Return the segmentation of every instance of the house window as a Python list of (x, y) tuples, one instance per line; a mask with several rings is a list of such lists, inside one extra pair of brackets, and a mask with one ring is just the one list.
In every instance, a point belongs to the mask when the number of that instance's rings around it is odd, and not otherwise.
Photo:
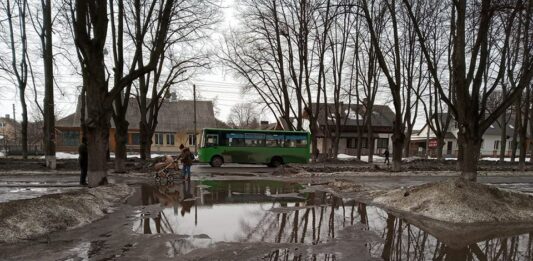
[(163, 143), (163, 134), (161, 133), (155, 133), (154, 136), (154, 143), (160, 145), (164, 144)]
[(499, 148), (500, 141), (498, 140), (497, 139), (494, 143), (494, 150), (498, 150)]
[(346, 147), (349, 148), (354, 148), (358, 147), (356, 145), (356, 139), (352, 138), (347, 138), (346, 140), (347, 142)]
[(0, 128), (1, 128), (5, 127), (5, 123), (4, 122), (0, 122)]
[(388, 147), (388, 138), (378, 138), (377, 141), (377, 148), (380, 149), (387, 149)]
[(188, 142), (189, 146), (195, 146), (196, 144), (196, 135), (194, 134), (189, 134), (188, 137)]
[(139, 145), (140, 143), (140, 133), (132, 133), (131, 136), (131, 145)]
[(65, 131), (62, 133), (63, 145), (68, 146), (78, 146), (80, 143), (80, 132), (78, 131)]
[(166, 144), (169, 145), (175, 145), (175, 137), (173, 133), (167, 133), (166, 136)]

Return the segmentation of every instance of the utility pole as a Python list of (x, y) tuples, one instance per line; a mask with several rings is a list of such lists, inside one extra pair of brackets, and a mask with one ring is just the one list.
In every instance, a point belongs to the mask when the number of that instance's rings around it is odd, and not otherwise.
[(14, 129), (14, 145), (17, 145), (17, 126), (16, 117), (15, 104), (12, 104), (13, 115)]
[(197, 143), (197, 121), (196, 104), (196, 86), (197, 85), (193, 84), (193, 104), (194, 122), (194, 137), (193, 139), (195, 147), (195, 152), (196, 154), (198, 150)]

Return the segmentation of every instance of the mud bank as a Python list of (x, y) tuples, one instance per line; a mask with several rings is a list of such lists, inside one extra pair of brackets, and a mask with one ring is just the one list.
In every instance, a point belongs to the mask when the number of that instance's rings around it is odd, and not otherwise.
[(115, 203), (122, 201), (134, 191), (126, 185), (121, 184), (119, 185), (111, 185), (94, 188), (85, 188), (75, 191), (59, 194), (46, 195), (38, 198), (21, 200), (14, 201), (0, 204), (0, 242), (11, 242), (22, 240), (30, 239), (55, 231), (68, 229), (80, 226), (91, 222), (101, 217), (110, 210)]
[(529, 222), (533, 221), (533, 196), (521, 193), (504, 190), (494, 187), (457, 178), (408, 188), (396, 189), (385, 193), (373, 199), (372, 204), (382, 207), (393, 212), (406, 213), (449, 223), (473, 224), (480, 223), (494, 223), (503, 224)]

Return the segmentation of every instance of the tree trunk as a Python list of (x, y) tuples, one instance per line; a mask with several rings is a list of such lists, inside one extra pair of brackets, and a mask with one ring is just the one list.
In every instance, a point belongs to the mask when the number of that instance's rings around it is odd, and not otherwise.
[(412, 127), (409, 127), (408, 125), (408, 131), (406, 132), (404, 144), (404, 157), (410, 157), (410, 143), (411, 139)]
[[(529, 142), (530, 160), (530, 164), (533, 164), (533, 106), (530, 107), (529, 118)], [(530, 104), (533, 104), (533, 95), (530, 95), (531, 101), (530, 99)], [(533, 87), (533, 86), (529, 86), (532, 90), (529, 90), (533, 92)]]
[(361, 160), (362, 148), (361, 144), (362, 138), (362, 127), (358, 126), (357, 137), (356, 149), (357, 157), (358, 160)]
[(507, 137), (507, 131), (506, 133), (507, 127), (506, 117), (505, 113), (500, 116), (500, 125), (502, 130), (500, 138), (500, 150), (499, 161), (503, 163), (505, 160)]
[(467, 180), (476, 182), (477, 178), (477, 167), (479, 158), (481, 143), (481, 138), (471, 134), (465, 134), (468, 135), (463, 144), (463, 153), (462, 168), (461, 177)]
[(312, 161), (313, 163), (317, 161), (319, 153), (318, 147), (317, 133), (318, 135), (318, 129), (316, 125), (317, 124), (316, 120), (312, 119), (310, 119), (311, 129), (310, 127), (311, 133), (312, 159)]
[(511, 162), (514, 163), (516, 159), (517, 150), (518, 146), (518, 134), (520, 133), (521, 127), (521, 114), (522, 114), (520, 101), (521, 97), (520, 97), (515, 106), (516, 115), (515, 116), (514, 127), (515, 127), (513, 132), (511, 150)]
[(125, 162), (127, 158), (127, 152), (128, 132), (128, 128), (129, 124), (127, 120), (123, 119), (119, 119), (115, 118), (115, 127), (116, 125), (115, 133), (115, 143), (116, 141), (115, 150), (115, 172), (121, 173), (125, 172)]
[(404, 134), (400, 132), (399, 134), (395, 133), (392, 137), (393, 147), (393, 151), (392, 156), (393, 154), (392, 165), (392, 171), (397, 172), (401, 171), (401, 167), (402, 155), (404, 140)]
[(23, 88), (22, 87), (19, 93), (20, 93), (20, 99), (22, 108), (22, 112), (21, 133), (21, 139), (22, 155), (23, 159), (27, 159), (28, 157), (28, 142), (27, 138), (28, 138), (27, 132), (28, 130), (28, 123), (27, 106), (24, 94), (25, 93)]
[[(88, 114), (87, 135), (86, 135), (88, 143), (88, 181), (89, 187), (94, 187), (107, 184), (107, 154), (109, 146), (109, 126), (112, 108), (104, 108), (92, 100), (92, 95), (88, 95)], [(93, 82), (90, 80), (89, 85)], [(88, 86), (90, 90), (92, 86)]]
[(525, 92), (526, 98), (525, 96), (525, 101), (526, 101), (523, 106), (524, 107), (523, 118), (520, 131), (520, 146), (519, 163), (519, 167), (520, 171), (525, 171), (525, 163), (527, 150), (527, 146), (528, 142), (527, 138), (529, 114), (529, 109), (530, 105), (528, 101), (529, 101), (530, 95), (530, 89), (526, 88)]
[(141, 159), (146, 160), (151, 158), (151, 151), (152, 137), (153, 133), (146, 125), (141, 122), (140, 125), (140, 149)]
[(368, 157), (368, 161), (369, 163), (373, 162), (374, 150), (374, 138), (372, 126), (371, 117), (371, 110), (370, 113), (367, 123), (367, 143)]
[(443, 148), (445, 144), (444, 138), (438, 137), (437, 138), (437, 145), (436, 152), (437, 160), (439, 160), (439, 161), (443, 159)]
[(457, 162), (457, 166), (456, 166), (458, 171), (462, 171), (463, 166), (464, 154), (464, 138), (462, 133), (458, 132), (458, 145)]
[(43, 115), (44, 124), (43, 128), (44, 150), (46, 166), (51, 169), (56, 169), (56, 164), (55, 123), (54, 96), (53, 73), (52, 27), (51, 8), (51, 0), (41, 2), (46, 4), (43, 7), (43, 26), (45, 34), (44, 36), (43, 51), (44, 73), (45, 82), (44, 85), (45, 87)]

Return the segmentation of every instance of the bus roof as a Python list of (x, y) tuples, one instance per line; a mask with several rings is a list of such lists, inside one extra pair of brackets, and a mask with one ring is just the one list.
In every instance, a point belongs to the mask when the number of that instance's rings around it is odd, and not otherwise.
[(232, 132), (250, 132), (269, 133), (293, 133), (308, 134), (308, 132), (306, 131), (288, 131), (268, 130), (264, 130), (244, 129), (237, 129), (217, 128), (204, 128), (203, 130), (225, 131)]

